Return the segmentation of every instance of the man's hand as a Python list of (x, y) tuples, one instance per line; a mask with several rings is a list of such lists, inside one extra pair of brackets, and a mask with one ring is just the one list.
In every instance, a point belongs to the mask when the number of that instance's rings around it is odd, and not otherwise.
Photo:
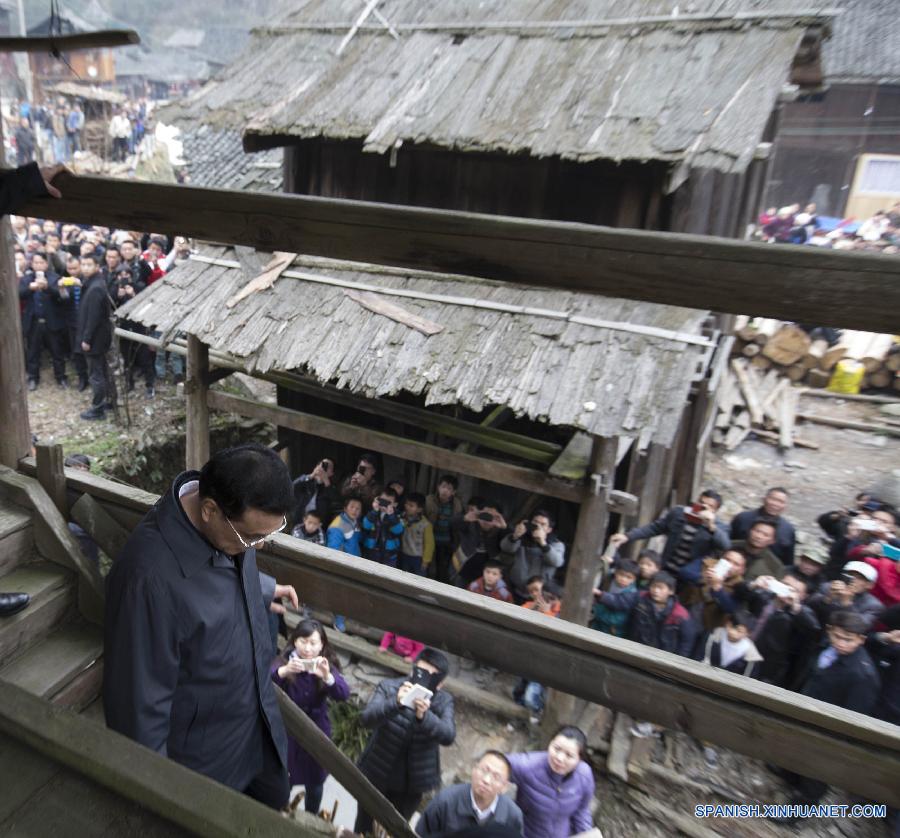
[(493, 519), (491, 523), (494, 527), (502, 529), (506, 529), (508, 525), (505, 519), (502, 514), (498, 511), (493, 511)]
[(398, 690), (397, 695), (397, 700), (398, 704), (402, 704), (405, 697), (413, 687), (411, 683), (407, 681), (402, 684)]
[(299, 601), (298, 596), (294, 587), (290, 585), (283, 585), (276, 583), (272, 602), (270, 605), (270, 612), (276, 614), (284, 614), (286, 610), (285, 606), (281, 604), (280, 600), (285, 597), (289, 598), (291, 604), (295, 610), (299, 610)]
[(415, 700), (414, 707), (417, 719), (421, 721), (430, 707), (430, 700), (426, 698), (420, 698)]
[(126, 290), (123, 286), (119, 286), (117, 290), (117, 296), (118, 298), (122, 298), (126, 296)]
[(625, 533), (616, 533), (610, 537), (609, 542), (610, 545), (616, 548), (627, 543), (629, 539)]
[(81, 344), (82, 351), (85, 352), (90, 352), (92, 346), (88, 343), (83, 341)]
[(56, 164), (56, 165), (40, 168), (40, 172), (43, 179), (46, 190), (50, 196), (58, 199), (62, 197), (61, 192), (55, 187), (51, 183), (54, 178), (63, 171), (68, 171), (67, 167), (63, 164)]
[(478, 510), (474, 509), (467, 511), (462, 519), (467, 522), (474, 522), (478, 520)]
[(542, 525), (534, 522), (531, 536), (534, 541), (541, 546), (546, 546), (547, 542), (547, 533)]
[(703, 508), (698, 514), (698, 516), (709, 531), (715, 532), (716, 526), (716, 519), (715, 514), (711, 509)]
[(513, 538), (516, 540), (520, 540), (524, 535), (526, 531), (526, 521), (521, 521), (515, 526), (513, 533)]

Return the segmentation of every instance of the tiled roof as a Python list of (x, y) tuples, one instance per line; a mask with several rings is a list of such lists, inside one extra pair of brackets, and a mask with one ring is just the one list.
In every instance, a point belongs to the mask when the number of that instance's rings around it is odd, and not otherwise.
[(198, 186), (268, 192), (281, 192), (283, 187), (282, 163), (284, 151), (280, 148), (247, 154), (243, 150), (241, 138), (239, 131), (218, 129), (203, 124), (191, 127), (182, 127), (183, 155), (191, 182)]

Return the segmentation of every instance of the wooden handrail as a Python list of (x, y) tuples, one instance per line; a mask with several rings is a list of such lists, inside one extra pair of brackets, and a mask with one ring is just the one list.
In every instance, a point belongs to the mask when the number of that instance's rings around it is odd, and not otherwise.
[(125, 737), (74, 713), (55, 706), (9, 683), (0, 681), (0, 732), (107, 789), (117, 796), (132, 801), (191, 834), (213, 838), (249, 838), (254, 835), (260, 838), (319, 838), (336, 835), (334, 828), (303, 812), (293, 822), (246, 796), (184, 767)]
[(675, 234), (305, 196), (265, 194), (121, 180), (63, 173), (55, 180), (63, 199), (33, 199), (18, 208), (19, 213), (129, 229), (164, 229), (205, 240), (393, 266), (447, 272), (488, 279), (738, 314), (749, 312), (768, 317), (891, 334), (896, 326), (895, 312), (900, 310), (900, 260), (880, 255), (834, 251), (808, 246), (775, 245), (685, 234)]
[[(257, 561), (283, 583), (294, 584), (305, 600), (383, 629), (388, 629), (591, 701), (778, 765), (878, 801), (900, 807), (900, 727), (702, 664), (470, 593), (466, 591), (279, 535)], [(70, 472), (69, 487), (88, 492), (113, 515), (134, 514), (147, 494), (89, 474)]]

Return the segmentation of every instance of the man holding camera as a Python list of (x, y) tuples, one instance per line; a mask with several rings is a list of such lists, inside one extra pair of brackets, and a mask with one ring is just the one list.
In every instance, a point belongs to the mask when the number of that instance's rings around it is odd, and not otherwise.
[[(452, 745), (456, 737), (453, 697), (441, 689), (449, 669), (449, 661), (443, 653), (426, 647), (416, 660), (409, 678), (392, 678), (381, 681), (360, 717), (362, 724), (374, 730), (359, 761), (359, 769), (407, 820), (416, 811), (424, 793), (441, 785), (440, 747)], [(354, 828), (356, 834), (371, 833), (372, 818), (360, 808)], [(423, 688), (432, 695), (404, 702), (414, 688)]]
[(324, 524), (330, 522), (340, 505), (334, 483), (335, 466), (333, 460), (326, 458), (320, 461), (309, 474), (302, 475), (293, 481), (294, 496), (296, 503), (293, 514), (294, 523), (300, 523), (308, 512), (315, 512)]
[(478, 497), (473, 497), (468, 501), (466, 514), (455, 521), (455, 528), (459, 543), (452, 557), (452, 568), (451, 579), (456, 584), (467, 587), (482, 576), (487, 561), (498, 557), (501, 551), (501, 537), (508, 527), (499, 507), (495, 502)]
[(362, 552), (363, 558), (393, 567), (397, 566), (398, 556), (405, 527), (397, 509), (397, 496), (395, 490), (387, 488), (379, 493), (372, 502), (372, 508), (361, 520), (362, 540)]
[(343, 499), (351, 496), (361, 498), (364, 508), (370, 507), (381, 488), (376, 481), (377, 469), (375, 454), (366, 454), (361, 455), (356, 471), (344, 480), (340, 488), (340, 494)]
[(500, 548), (505, 553), (513, 555), (513, 560), (508, 572), (508, 578), (514, 594), (520, 602), (528, 600), (527, 581), (535, 576), (542, 576), (546, 582), (552, 580), (557, 569), (563, 566), (565, 559), (565, 545), (553, 534), (554, 520), (546, 510), (537, 510), (529, 520), (520, 521), (511, 532), (501, 541)]

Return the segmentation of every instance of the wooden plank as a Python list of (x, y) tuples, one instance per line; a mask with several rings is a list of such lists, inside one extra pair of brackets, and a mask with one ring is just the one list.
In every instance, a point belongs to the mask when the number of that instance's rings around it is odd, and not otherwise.
[[(780, 435), (778, 432), (755, 428), (751, 431), (755, 436), (765, 441), (770, 442), (776, 445), (780, 445)], [(798, 436), (794, 435), (793, 440), (794, 446), (813, 450), (820, 450), (819, 444)]]
[[(695, 298), (712, 310), (736, 314), (753, 311), (763, 316), (890, 333), (896, 327), (894, 312), (900, 309), (900, 263), (877, 255), (669, 233), (605, 228), (582, 224), (525, 219), (304, 196), (270, 195), (64, 174), (55, 181), (64, 196), (58, 200), (34, 199), (21, 208), (21, 214), (68, 219), (126, 229), (156, 229), (164, 219), (167, 227), (199, 239), (404, 267), (417, 268), (673, 305), (684, 305), (683, 276), (690, 276)], [(877, 308), (867, 304), (870, 299), (879, 299)]]
[(864, 395), (866, 394), (845, 394), (824, 390), (803, 389), (799, 391), (801, 396), (807, 396), (819, 398), (836, 399), (861, 402), (866, 402), (874, 404), (896, 404), (900, 403), (900, 396)]
[(119, 524), (88, 494), (83, 494), (72, 507), (71, 515), (73, 521), (81, 526), (110, 558), (114, 559), (119, 555), (129, 536), (129, 532)]
[(780, 401), (779, 412), (779, 447), (783, 449), (788, 449), (793, 447), (794, 443), (794, 429), (799, 398), (796, 391), (792, 389), (788, 389), (784, 391)]
[(209, 423), (209, 406), (207, 401), (209, 370), (209, 358), (208, 347), (194, 335), (188, 335), (187, 376), (184, 390), (186, 398), (186, 469), (191, 470), (199, 470), (208, 461), (210, 452)]
[[(688, 660), (568, 623), (357, 558), (352, 558), (278, 534), (259, 558), (260, 566), (303, 591), (305, 600), (372, 625), (379, 625), (493, 666), (537, 679), (552, 687), (744, 753), (823, 780), (848, 791), (900, 806), (896, 777), (900, 774), (900, 733), (895, 726)], [(125, 511), (133, 512), (135, 490), (91, 475), (109, 504), (120, 491)], [(860, 764), (867, 765), (867, 772), (857, 771)], [(74, 472), (71, 481), (85, 473)]]
[[(527, 720), (530, 714), (528, 710), (502, 695), (480, 689), (465, 681), (449, 676), (445, 682), (445, 687), (456, 699), (468, 702), (484, 710), (495, 713), (505, 718), (522, 721)], [(411, 666), (398, 656), (389, 652), (380, 650), (378, 646), (362, 638), (339, 632), (330, 632), (329, 643), (336, 649), (384, 667), (398, 674), (408, 674)]]
[(870, 432), (896, 437), (900, 437), (900, 429), (881, 424), (848, 420), (815, 414), (797, 413), (796, 418), (800, 420), (832, 427)]
[(33, 52), (52, 53), (57, 50), (61, 53), (82, 50), (111, 48), (141, 43), (139, 34), (133, 30), (108, 29), (47, 37), (0, 37), (0, 52)]
[(436, 322), (422, 317), (395, 303), (383, 299), (376, 294), (366, 291), (359, 291), (351, 289), (345, 289), (344, 294), (365, 309), (402, 324), (427, 336), (438, 334), (444, 330), (444, 326)]
[(283, 271), (289, 267), (297, 256), (295, 253), (275, 252), (269, 262), (263, 269), (262, 273), (256, 276), (237, 293), (226, 301), (226, 308), (232, 308), (239, 302), (257, 292), (270, 289)]
[(566, 483), (535, 470), (503, 463), (480, 456), (459, 453), (417, 441), (401, 439), (383, 432), (371, 430), (278, 406), (259, 404), (247, 399), (211, 390), (208, 395), (209, 407), (239, 414), (322, 438), (372, 450), (453, 472), (458, 472), (496, 483), (579, 503), (585, 495), (584, 487)]
[(63, 447), (59, 444), (38, 443), (35, 447), (37, 466), (37, 478), (39, 482), (63, 516), (68, 515), (68, 503), (65, 479)]
[(748, 372), (744, 365), (737, 359), (732, 359), (731, 366), (733, 371), (737, 379), (739, 387), (749, 411), (752, 423), (757, 424), (762, 424), (764, 417), (763, 410), (759, 400), (758, 394), (749, 377)]
[(32, 752), (37, 753), (108, 790), (120, 798), (131, 801), (190, 834), (212, 838), (227, 836), (315, 837), (334, 834), (334, 830), (317, 819), (299, 814), (293, 822), (250, 798), (213, 781), (97, 724), (54, 706), (13, 685), (0, 681), (0, 731)]
[(291, 700), (281, 688), (273, 684), (278, 703), (288, 732), (315, 761), (330, 773), (357, 801), (359, 806), (383, 826), (391, 835), (415, 838), (416, 834), (405, 819), (384, 796), (362, 773), (352, 761), (344, 755), (325, 733)]

